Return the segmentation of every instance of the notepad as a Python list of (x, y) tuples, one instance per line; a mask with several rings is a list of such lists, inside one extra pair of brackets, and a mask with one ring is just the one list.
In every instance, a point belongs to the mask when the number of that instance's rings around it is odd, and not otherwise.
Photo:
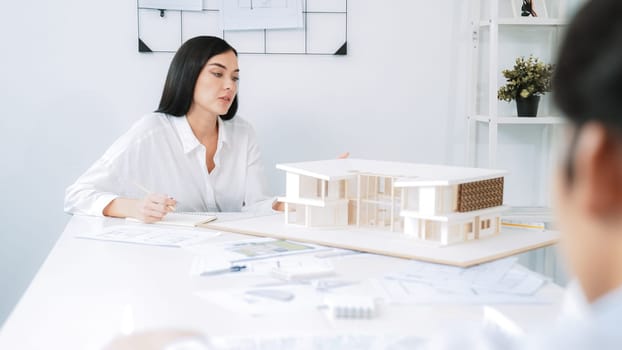
[[(154, 224), (163, 225), (185, 226), (188, 227), (200, 227), (200, 226), (215, 220), (218, 218), (213, 215), (208, 215), (204, 213), (170, 213), (165, 216), (163, 220), (154, 223)], [(140, 222), (142, 221), (132, 218), (125, 218), (130, 221)]]

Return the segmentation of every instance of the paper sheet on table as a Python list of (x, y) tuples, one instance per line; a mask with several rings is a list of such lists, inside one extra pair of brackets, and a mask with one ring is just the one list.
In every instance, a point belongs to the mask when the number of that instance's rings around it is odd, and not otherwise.
[(440, 291), (432, 286), (406, 281), (382, 279), (374, 281), (381, 290), (385, 293), (384, 298), (386, 301), (398, 304), (435, 304), (439, 303), (454, 304), (545, 304), (553, 302), (543, 297), (534, 296), (516, 295), (500, 293), (480, 293), (475, 290), (470, 290)]
[(407, 350), (418, 349), (424, 345), (425, 339), (409, 335), (393, 335), (389, 334), (375, 335), (367, 333), (363, 334), (353, 333), (337, 334), (297, 335), (283, 335), (283, 334), (271, 336), (267, 335), (259, 336), (209, 336), (207, 340), (211, 349), (220, 350), (279, 350), (302, 349), (378, 349)]
[(468, 268), (463, 268), (419, 262), (413, 262), (406, 271), (386, 275), (384, 279), (376, 280), (376, 285), (386, 293), (387, 300), (400, 303), (536, 303), (549, 302), (534, 295), (545, 282), (544, 278), (524, 268), (516, 266), (516, 258), (509, 258)]
[(516, 269), (509, 271), (496, 283), (484, 287), (474, 286), (475, 290), (483, 293), (487, 292), (529, 296), (534, 294), (545, 284), (546, 280), (532, 272), (525, 269)]
[(270, 212), (270, 213), (250, 211), (246, 211), (242, 212), (216, 212), (204, 213), (210, 215), (215, 215), (217, 218), (216, 224), (225, 222), (242, 220), (247, 219), (265, 216), (278, 215), (275, 213)]
[(220, 232), (163, 227), (159, 227), (154, 225), (116, 225), (104, 228), (100, 231), (83, 233), (77, 235), (74, 237), (89, 239), (118, 242), (146, 245), (150, 245), (176, 247), (186, 247), (194, 245), (206, 243), (209, 239), (220, 235)]
[[(313, 287), (305, 285), (291, 285), (286, 285), (262, 287), (252, 286), (245, 288), (240, 288), (217, 290), (208, 290), (195, 292), (196, 295), (211, 303), (222, 307), (237, 313), (247, 314), (256, 316), (261, 315), (280, 313), (290, 313), (302, 310), (313, 310), (318, 308), (323, 302), (322, 295), (316, 291)], [(291, 300), (285, 300), (277, 296), (289, 294), (292, 296)], [(269, 297), (274, 294), (277, 297)]]
[(217, 271), (229, 268), (232, 266), (231, 262), (225, 259), (223, 259), (217, 256), (195, 256), (192, 261), (189, 271), (190, 276), (200, 276), (206, 273)]
[(256, 260), (265, 259), (297, 254), (312, 253), (324, 250), (331, 249), (330, 248), (308, 243), (302, 243), (284, 240), (280, 240), (271, 238), (255, 238), (257, 239), (239, 240), (231, 241), (189, 246), (188, 249), (196, 254), (210, 256), (217, 256), (224, 260), (234, 263), (238, 263)]
[[(213, 221), (217, 219), (217, 217), (213, 215), (209, 215), (202, 213), (170, 213), (166, 215), (163, 219), (154, 223), (149, 225), (183, 226), (186, 227), (199, 227)], [(126, 220), (130, 222), (143, 223), (142, 221), (131, 217), (127, 217)]]
[(451, 289), (456, 287), (456, 284), (463, 284), (469, 287), (474, 286), (486, 287), (494, 284), (498, 281), (509, 271), (513, 268), (517, 260), (516, 258), (509, 258), (478, 265), (469, 268), (465, 268), (415, 261), (411, 262), (405, 271), (392, 274), (388, 276), (404, 280), (415, 281), (420, 281), (430, 283), (440, 287), (446, 286)]
[(229, 268), (234, 265), (244, 266), (244, 273), (252, 273), (270, 276), (281, 279), (312, 279), (331, 275), (334, 270), (330, 261), (316, 257), (309, 254), (280, 256), (270, 259), (251, 260), (243, 262), (233, 262), (222, 256), (222, 254), (202, 254), (194, 257), (190, 268), (190, 275), (197, 276), (213, 271), (217, 271)]
[(221, 0), (221, 11), (220, 9), (222, 28), (225, 30), (251, 30), (301, 28), (303, 27), (303, 5), (302, 0), (239, 0), (235, 1), (229, 0)]

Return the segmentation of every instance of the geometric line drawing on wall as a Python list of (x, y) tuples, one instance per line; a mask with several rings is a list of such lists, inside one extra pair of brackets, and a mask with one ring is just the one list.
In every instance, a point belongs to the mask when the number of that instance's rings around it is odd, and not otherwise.
[(233, 31), (221, 29), (219, 8), (213, 4), (209, 7), (204, 0), (203, 11), (193, 11), (147, 8), (141, 7), (141, 0), (137, 0), (137, 19), (138, 51), (142, 53), (175, 52), (183, 42), (194, 36), (203, 35), (217, 36), (226, 40), (241, 54), (275, 54), (298, 55), (347, 55), (348, 25), (347, 0), (304, 0), (303, 9), (303, 27), (290, 29), (268, 29)]

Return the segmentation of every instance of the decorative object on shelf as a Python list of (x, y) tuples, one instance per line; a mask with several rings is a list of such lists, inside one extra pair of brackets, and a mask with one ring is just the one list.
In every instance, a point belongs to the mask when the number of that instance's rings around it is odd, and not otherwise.
[(518, 95), (516, 100), (517, 110), (517, 115), (520, 117), (536, 117), (537, 115), (540, 100), (540, 96), (536, 95), (531, 95), (526, 98), (519, 97)]
[(509, 102), (516, 99), (517, 103), (517, 112), (519, 117), (535, 117), (537, 113), (540, 96), (551, 90), (551, 78), (553, 70), (553, 65), (544, 63), (537, 58), (530, 56), (529, 58), (521, 57), (517, 58), (513, 69), (507, 69), (502, 71), (503, 76), (507, 79), (507, 84), (500, 88), (497, 95), (498, 99)]
[(535, 0), (524, 0), (522, 1), (521, 12), (521, 16), (525, 17), (529, 16), (538, 17), (538, 16), (534, 9), (535, 6), (534, 3)]

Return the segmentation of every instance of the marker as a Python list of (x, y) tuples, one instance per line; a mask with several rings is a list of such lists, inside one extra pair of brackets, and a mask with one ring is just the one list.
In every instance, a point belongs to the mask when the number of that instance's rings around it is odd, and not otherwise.
[(232, 265), (231, 267), (222, 269), (206, 271), (201, 273), (200, 276), (207, 276), (223, 274), (234, 272), (239, 272), (246, 269), (248, 267), (245, 265)]

